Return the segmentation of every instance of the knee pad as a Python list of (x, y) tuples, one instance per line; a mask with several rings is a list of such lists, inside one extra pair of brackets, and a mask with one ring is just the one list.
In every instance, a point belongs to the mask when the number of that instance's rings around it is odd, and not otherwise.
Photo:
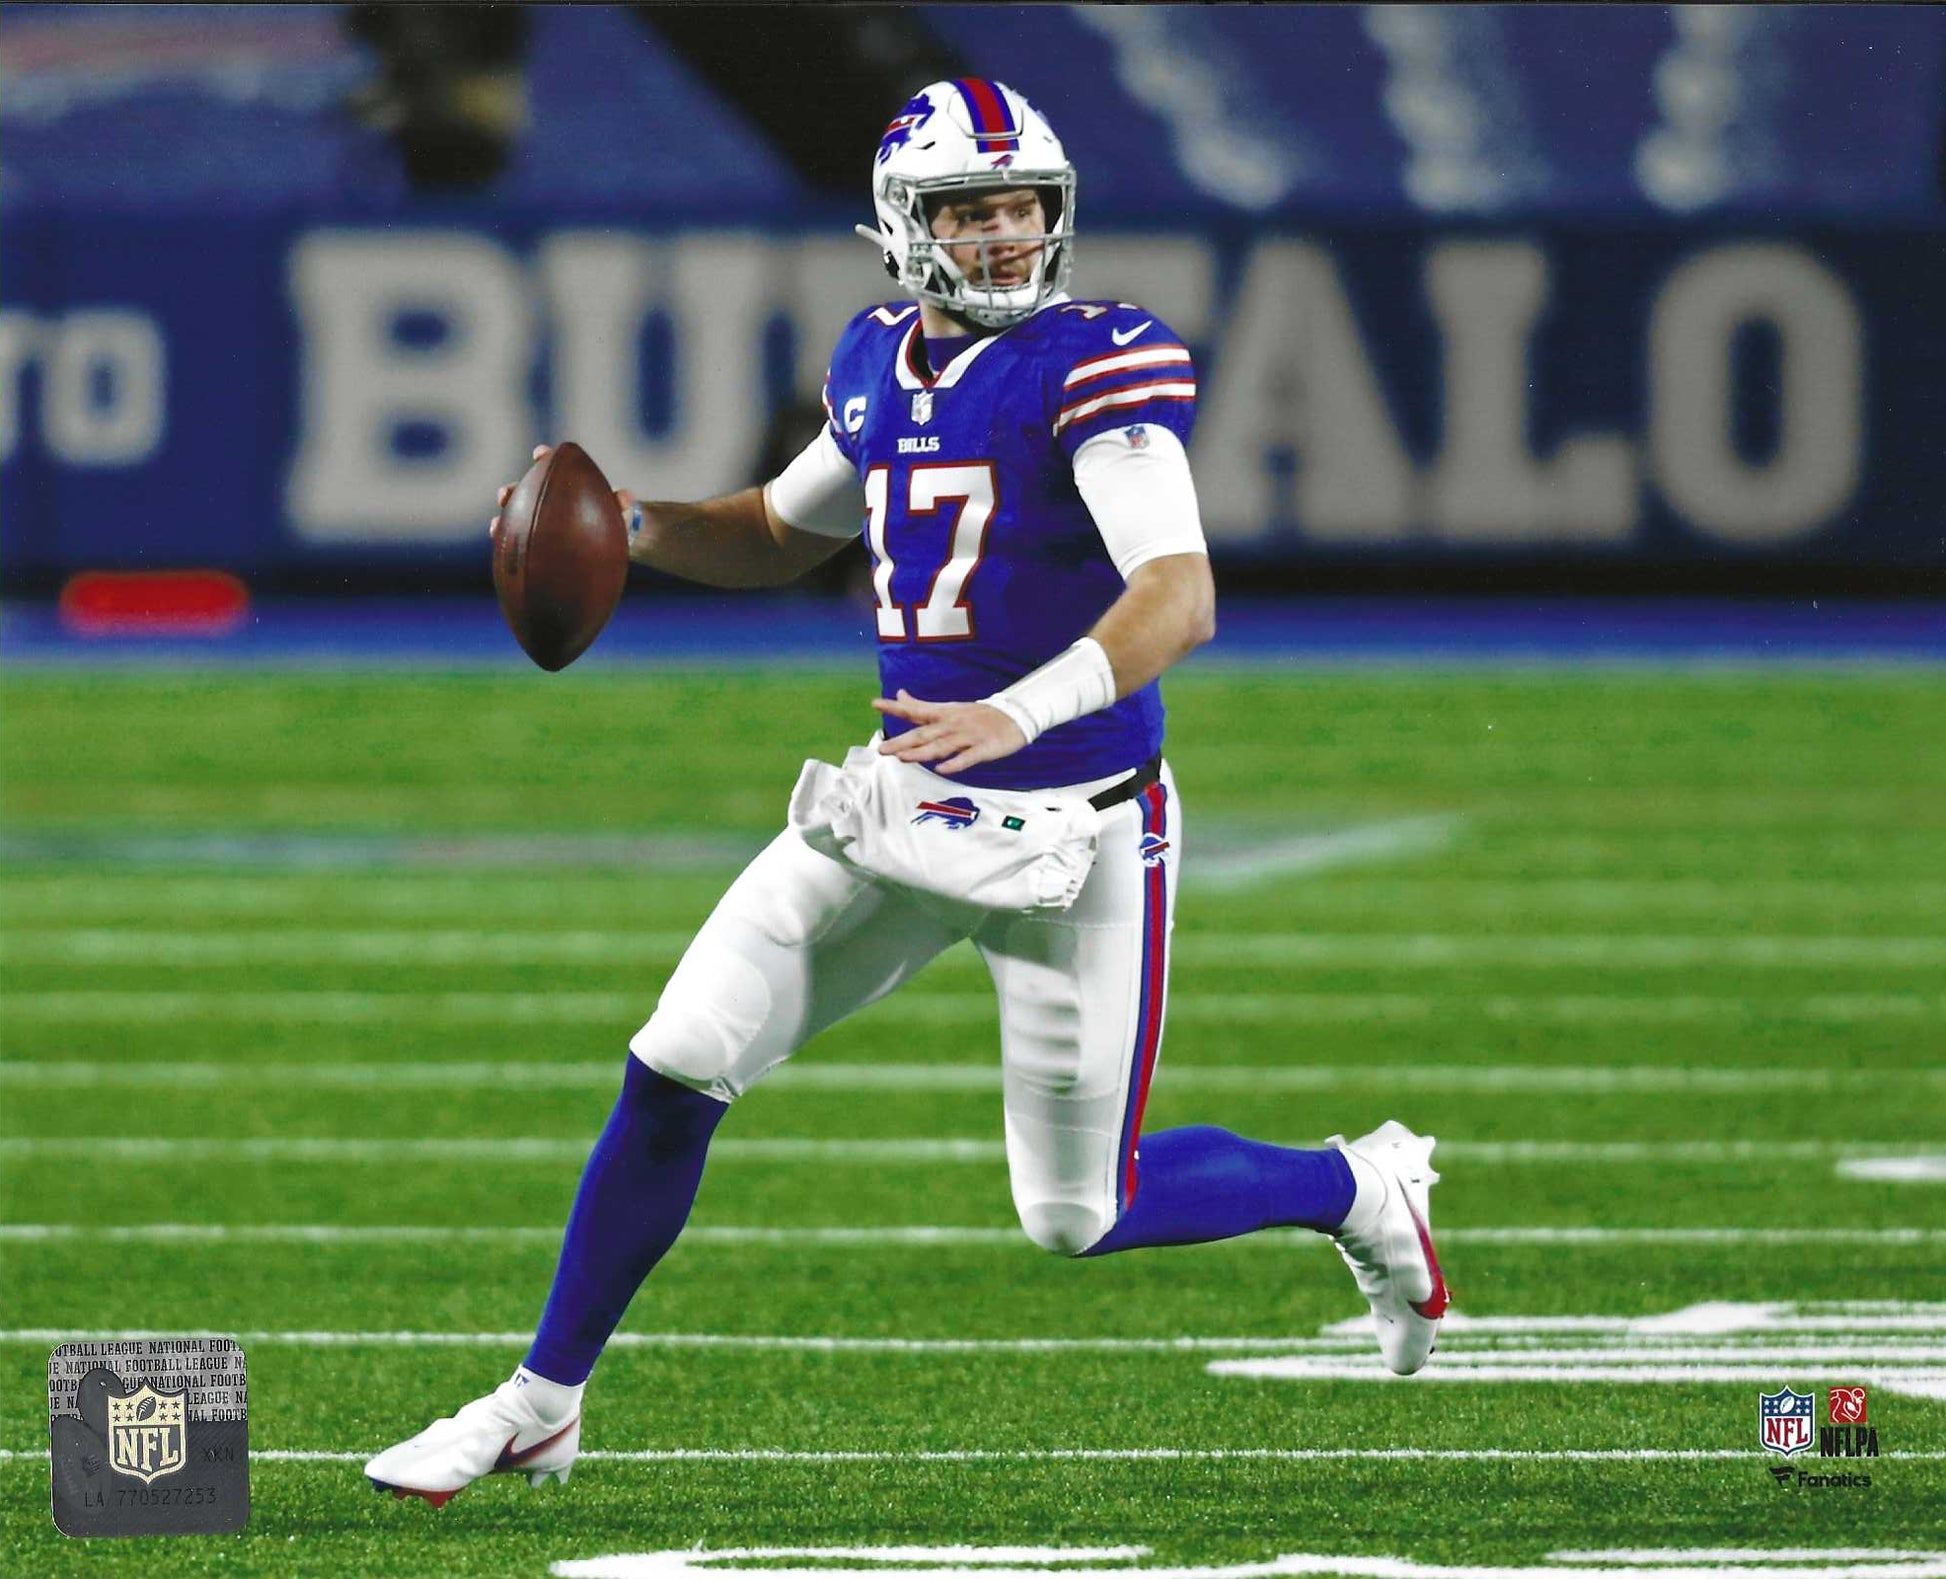
[(1096, 1208), (1070, 1201), (1041, 1200), (1029, 1202), (1016, 1202), (1017, 1213), (1025, 1233), (1038, 1247), (1053, 1254), (1070, 1257), (1080, 1256), (1108, 1232), (1113, 1223)]
[(728, 1101), (741, 1094), (751, 1051), (772, 1017), (773, 997), (769, 982), (757, 965), (729, 946), (700, 940), (687, 951), (664, 989), (653, 1016), (630, 1040), (630, 1050), (651, 1068), (680, 1083)]

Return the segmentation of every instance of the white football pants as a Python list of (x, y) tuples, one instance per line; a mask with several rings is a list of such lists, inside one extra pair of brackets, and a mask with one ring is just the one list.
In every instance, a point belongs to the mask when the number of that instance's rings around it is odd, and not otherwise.
[[(1072, 908), (1053, 916), (991, 912), (875, 881), (810, 848), (788, 827), (737, 878), (687, 949), (648, 1022), (630, 1041), (633, 1054), (670, 1079), (731, 1103), (818, 1033), (888, 994), (952, 944), (970, 937), (986, 961), (999, 995), (1006, 1145), (1013, 1199), (1023, 1228), (1035, 1243), (1054, 1253), (1078, 1255), (1112, 1228), (1132, 1186), (1134, 1146), (1162, 1035), (1181, 834), (1173, 778), (1165, 762), (1159, 783), (1103, 814), (1097, 861)], [(1093, 794), (1126, 774), (1072, 788)], [(968, 789), (937, 775), (942, 795)]]

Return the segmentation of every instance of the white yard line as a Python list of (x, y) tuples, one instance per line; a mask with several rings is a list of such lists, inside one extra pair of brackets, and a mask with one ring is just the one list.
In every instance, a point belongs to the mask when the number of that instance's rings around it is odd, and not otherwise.
[(1461, 821), (1456, 815), (1422, 816), (1250, 842), (1232, 838), (1213, 841), (1184, 868), (1184, 882), (1192, 888), (1223, 892), (1239, 892), (1280, 878), (1404, 858), (1445, 848), (1453, 842)]
[[(1165, 1060), (1157, 1077), (1171, 1089), (1252, 1092), (1369, 1088), (1443, 1092), (1532, 1092), (1570, 1094), (1870, 1090), (1902, 1085), (1946, 1086), (1946, 1067), (1855, 1068), (1484, 1065), (1209, 1065)], [(611, 1090), (618, 1086), (625, 1061), (619, 1056), (599, 1061), (338, 1062), (0, 1061), (0, 1088), (208, 1088), (270, 1084), (281, 1088), (374, 1090), (403, 1088)], [(997, 1057), (978, 1063), (789, 1063), (767, 1076), (767, 1085), (835, 1091), (998, 1091), (1002, 1071)]]
[(1512, 1226), (1492, 1228), (1440, 1227), (1436, 1236), (1439, 1243), (1481, 1243), (1507, 1245), (1628, 1244), (1827, 1244), (1834, 1245), (1946, 1243), (1946, 1228), (1902, 1227), (1690, 1227)]
[[(1918, 992), (1828, 993), (1800, 997), (1683, 995), (1495, 995), (1480, 1000), (1464, 994), (1325, 994), (1273, 993), (1172, 994), (1169, 1013), (1176, 1023), (1352, 1023), (1385, 1020), (1431, 1021), (1480, 1015), (1495, 1021), (1577, 1024), (1654, 1024), (1778, 1018), (1834, 1023), (1946, 1019), (1946, 994)], [(344, 990), (222, 991), (76, 990), (6, 993), (0, 1005), (10, 1023), (91, 1024), (150, 1021), (273, 1021), (339, 1027), (345, 1024), (641, 1024), (652, 1006), (651, 992), (375, 992)], [(863, 1013), (880, 1021), (931, 1024), (986, 1023), (998, 1019), (991, 989), (964, 993), (909, 990), (894, 994)]]
[[(1208, 1337), (1122, 1338), (921, 1339), (819, 1335), (649, 1334), (623, 1332), (611, 1337), (608, 1347), (663, 1349), (713, 1348), (787, 1352), (932, 1353), (996, 1353), (1127, 1352), (1184, 1353), (1243, 1350), (1322, 1350), (1342, 1353), (1350, 1347), (1348, 1340)], [(257, 1331), (226, 1334), (243, 1343), (262, 1346), (312, 1348), (359, 1347), (435, 1348), (450, 1347), (525, 1347), (532, 1343), (532, 1333), (439, 1333), (404, 1331)], [(182, 1334), (140, 1331), (61, 1332), (58, 1328), (0, 1331), (0, 1342), (31, 1343), (81, 1341), (111, 1342)]]
[[(812, 1464), (868, 1463), (1173, 1462), (1447, 1461), (1454, 1462), (1590, 1462), (1774, 1460), (1776, 1455), (1764, 1449), (1453, 1449), (1402, 1447), (1366, 1448), (1150, 1448), (1062, 1449), (862, 1450), (714, 1449), (582, 1450), (577, 1460), (646, 1463), (683, 1462), (788, 1462)], [(251, 1449), (251, 1463), (362, 1463), (381, 1450), (374, 1446), (357, 1450), (301, 1450)], [(1879, 1460), (1946, 1461), (1946, 1451), (1895, 1450), (1883, 1453)], [(21, 1450), (0, 1449), (0, 1460), (46, 1461), (47, 1448)]]
[[(1475, 1316), (1457, 1309), (1450, 1310), (1441, 1329), (1448, 1337), (1470, 1340), (1479, 1336), (1507, 1342), (1590, 1334), (1624, 1337), (1637, 1342), (1663, 1337), (1683, 1342), (1704, 1335), (1727, 1340), (1746, 1333), (1829, 1333), (1846, 1334), (1893, 1331), (1915, 1331), (1935, 1335), (1946, 1332), (1946, 1302), (1879, 1301), (1704, 1301), (1670, 1312), (1644, 1316)], [(1366, 1337), (1368, 1318), (1361, 1316), (1325, 1327), (1324, 1334), (1349, 1340)]]
[(1581, 967), (1644, 969), (1689, 968), (1701, 965), (1788, 968), (1856, 966), (1937, 968), (1946, 965), (1946, 938), (1926, 936), (1807, 935), (1697, 935), (1514, 933), (1464, 934), (1310, 934), (1302, 933), (1178, 934), (1173, 957), (1185, 963), (1305, 966), (1369, 966), (1398, 969)]
[[(1184, 931), (1174, 939), (1174, 958), (1183, 965), (1365, 966), (1417, 970), (1463, 967), (1680, 969), (1706, 965), (1760, 968), (1946, 968), (1946, 937), (1843, 934), (1565, 934), (1558, 932), (1389, 933)], [(318, 963), (407, 968), (490, 963), (564, 964), (617, 962), (674, 964), (692, 937), (680, 931), (428, 929), (269, 929), (211, 932), (91, 928), (48, 928), (0, 934), (0, 963), (186, 967)], [(952, 956), (957, 964), (978, 968), (971, 953)]]
[[(112, 1243), (235, 1242), (239, 1243), (346, 1244), (478, 1242), (558, 1246), (560, 1226), (483, 1226), (157, 1223), (110, 1225), (51, 1223), (0, 1223), (0, 1243), (19, 1245), (80, 1241)], [(1926, 1246), (1946, 1243), (1946, 1228), (1688, 1227), (1476, 1226), (1438, 1229), (1440, 1245), (1743, 1245)], [(917, 1225), (783, 1227), (697, 1224), (684, 1229), (683, 1244), (806, 1246), (889, 1248), (944, 1246), (1001, 1246), (1024, 1250), (1031, 1244), (1018, 1228), (995, 1226)], [(1224, 1243), (1231, 1248), (1274, 1249), (1325, 1247), (1329, 1240), (1297, 1229), (1245, 1236)]]
[[(221, 1159), (360, 1164), (429, 1159), (450, 1163), (586, 1161), (592, 1137), (293, 1137), (66, 1135), (0, 1137), (0, 1159), (109, 1159), (128, 1163)], [(1828, 1139), (1775, 1140), (1575, 1141), (1440, 1141), (1437, 1158), (1491, 1167), (1568, 1164), (1623, 1166), (1675, 1162), (1728, 1166), (1751, 1163), (1881, 1156), (1887, 1143)], [(841, 1138), (732, 1136), (711, 1143), (712, 1161), (805, 1162), (866, 1165), (912, 1163), (987, 1164), (1005, 1160), (1004, 1141), (967, 1137)]]
[[(1652, 1355), (1637, 1361), (1585, 1353), (1559, 1364), (1508, 1363), (1520, 1357), (1501, 1354), (1473, 1364), (1452, 1364), (1442, 1348), (1441, 1359), (1410, 1378), (1397, 1377), (1369, 1357), (1280, 1356), (1260, 1359), (1211, 1361), (1205, 1368), (1212, 1375), (1237, 1379), (1307, 1382), (1346, 1381), (1388, 1382), (1421, 1381), (1467, 1384), (1588, 1384), (1607, 1385), (1776, 1384), (1778, 1361), (1737, 1363), (1723, 1356), (1705, 1362), (1667, 1363)], [(1790, 1381), (1873, 1385), (1908, 1396), (1946, 1399), (1946, 1352), (1924, 1366), (1906, 1367), (1852, 1361), (1837, 1363), (1808, 1356), (1789, 1361)]]
[[(491, 894), (495, 914), (560, 913), (563, 891), (616, 890), (614, 876), (571, 866), (543, 876), (528, 872), (430, 866), (407, 874), (362, 872), (353, 877), (269, 869), (185, 877), (141, 870), (77, 875), (20, 874), (8, 877), (9, 912), (0, 929), (27, 931), (42, 922), (96, 910), (125, 917), (131, 893), (174, 915), (291, 913), (308, 919), (327, 903), (362, 921), (377, 913), (478, 915), (477, 897)], [(1544, 908), (1599, 912), (1657, 910), (1703, 915), (1798, 908), (1815, 921), (1852, 913), (1872, 916), (1912, 909), (1946, 909), (1946, 882), (1865, 875), (1857, 878), (1751, 878), (1739, 873), (1734, 882), (1694, 877), (1582, 877), (1506, 879), (1457, 875), (1422, 876), (1377, 872), (1334, 880), (1332, 895), (1436, 902), (1443, 911), (1461, 908), (1527, 917)], [(38, 919), (21, 908), (32, 902), (51, 914)], [(1200, 840), (1191, 863), (1202, 861), (1205, 846)]]
[[(878, 1354), (1044, 1354), (1089, 1353), (1293, 1355), (1306, 1366), (1349, 1366), (1360, 1375), (1378, 1367), (1368, 1330), (1349, 1336), (1283, 1337), (1208, 1336), (1052, 1338), (920, 1338), (810, 1334), (616, 1333), (608, 1342), (615, 1348)], [(1478, 1340), (1487, 1346), (1475, 1349), (1459, 1346), (1457, 1338), (1441, 1345), (1442, 1370), (1545, 1372), (1559, 1366), (1693, 1369), (1697, 1364), (1732, 1364), (1748, 1368), (1848, 1363), (1855, 1367), (1946, 1364), (1946, 1346), (1938, 1342), (1891, 1344), (1866, 1333), (1842, 1338), (1779, 1343), (1677, 1344), (1618, 1342), (1549, 1347), (1523, 1338)], [(250, 1346), (304, 1348), (523, 1348), (532, 1344), (532, 1332), (445, 1333), (403, 1330), (254, 1330), (222, 1334)], [(0, 1343), (118, 1342), (185, 1335), (181, 1331), (26, 1328), (0, 1331)]]
[(1625, 1545), (1612, 1552), (1549, 1552), (1547, 1556), (1558, 1563), (1649, 1563), (1658, 1567), (1688, 1563), (1793, 1563), (1797, 1561), (1890, 1561), (1936, 1558), (1939, 1552), (1904, 1552), (1883, 1546), (1678, 1546), (1664, 1550)]
[[(674, 828), (658, 834), (633, 836), (495, 835), (376, 837), (274, 834), (112, 836), (81, 840), (14, 838), (10, 855), (21, 861), (78, 856), (127, 869), (190, 862), (255, 865), (281, 876), (302, 868), (356, 871), (386, 863), (414, 865), (476, 877), (545, 864), (568, 868), (645, 868), (673, 872), (733, 871), (761, 850), (766, 834), (744, 839)], [(1452, 842), (1462, 818), (1446, 812), (1288, 834), (1267, 834), (1252, 825), (1212, 819), (1201, 826), (1204, 852), (1185, 877), (1198, 886), (1224, 891), (1253, 887), (1272, 879), (1398, 859), (1443, 848)]]
[(95, 1023), (129, 1021), (227, 1021), (259, 1019), (325, 1025), (433, 1020), (454, 1023), (642, 1023), (653, 1004), (648, 994), (601, 992), (508, 992), (392, 993), (357, 991), (193, 991), (89, 990), (5, 993), (0, 1008), (9, 1022)]
[[(1241, 1337), (927, 1339), (825, 1335), (763, 1335), (623, 1332), (611, 1336), (607, 1347), (655, 1349), (720, 1349), (770, 1352), (952, 1354), (1292, 1352), (1361, 1353), (1370, 1348), (1370, 1339)], [(407, 1331), (250, 1331), (224, 1334), (252, 1346), (312, 1348), (367, 1347), (394, 1348), (525, 1348), (533, 1343), (532, 1333), (442, 1333)], [(104, 1330), (77, 1332), (38, 1328), (0, 1331), (0, 1343), (116, 1342), (140, 1338), (183, 1336), (178, 1332)]]
[(1889, 1157), (1845, 1158), (1836, 1163), (1836, 1172), (1841, 1177), (1863, 1181), (1905, 1183), (1946, 1183), (1946, 1153)]
[[(68, 1136), (0, 1138), (0, 1158), (99, 1158), (127, 1162), (164, 1162), (185, 1159), (380, 1164), (406, 1159), (436, 1159), (445, 1163), (585, 1162), (592, 1144), (592, 1137), (345, 1138), (341, 1137), (195, 1137)], [(722, 1161), (808, 1161), (863, 1164), (920, 1163), (988, 1163), (1005, 1159), (1004, 1141), (954, 1138), (871, 1139), (777, 1138), (718, 1139), (710, 1147), (711, 1158)]]

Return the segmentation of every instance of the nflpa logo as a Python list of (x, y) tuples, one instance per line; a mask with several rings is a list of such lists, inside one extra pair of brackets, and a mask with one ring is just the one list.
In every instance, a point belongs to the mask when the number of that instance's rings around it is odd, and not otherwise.
[(1861, 1425), (1867, 1422), (1867, 1389), (1863, 1386), (1834, 1386), (1829, 1389), (1828, 1398), (1830, 1422), (1835, 1425)]

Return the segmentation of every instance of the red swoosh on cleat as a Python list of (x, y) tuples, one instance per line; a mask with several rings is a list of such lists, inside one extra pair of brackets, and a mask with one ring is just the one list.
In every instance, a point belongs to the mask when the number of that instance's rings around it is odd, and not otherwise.
[(1449, 1294), (1428, 1229), (1407, 1200), (1407, 1209), (1416, 1230), (1432, 1279), (1432, 1291), (1424, 1302), (1409, 1302), (1410, 1308), (1424, 1319), (1436, 1321), (1442, 1317), (1449, 1305)]
[(493, 1466), (491, 1473), (505, 1472), (520, 1468), (570, 1432), (578, 1422), (578, 1416), (555, 1433), (519, 1451), (514, 1451), (514, 1443), (517, 1439), (518, 1433), (510, 1437)]

